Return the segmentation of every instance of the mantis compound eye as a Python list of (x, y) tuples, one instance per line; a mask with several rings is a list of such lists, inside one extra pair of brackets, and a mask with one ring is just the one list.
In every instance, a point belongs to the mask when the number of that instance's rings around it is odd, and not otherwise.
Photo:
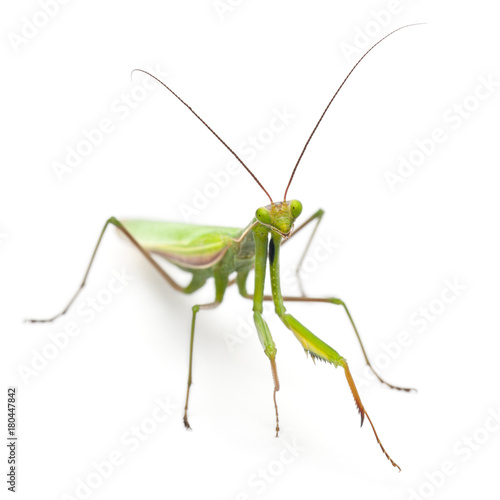
[(270, 213), (268, 209), (264, 207), (262, 207), (256, 210), (256, 217), (258, 221), (264, 224), (271, 224), (271, 217)]
[(303, 207), (301, 202), (297, 200), (292, 200), (290, 203), (290, 212), (293, 218), (297, 218), (302, 212)]

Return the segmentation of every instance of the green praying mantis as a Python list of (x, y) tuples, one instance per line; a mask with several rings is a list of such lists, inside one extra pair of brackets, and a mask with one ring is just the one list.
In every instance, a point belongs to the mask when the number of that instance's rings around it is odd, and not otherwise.
[[(188, 419), (188, 408), (192, 376), (193, 352), (196, 320), (200, 311), (215, 308), (221, 304), (227, 287), (236, 284), (242, 297), (253, 301), (253, 316), (257, 333), (265, 354), (269, 358), (274, 386), (273, 396), (277, 436), (280, 429), (276, 394), (280, 387), (276, 359), (277, 349), (268, 326), (263, 316), (263, 301), (272, 301), (276, 312), (286, 328), (290, 330), (313, 360), (318, 359), (342, 368), (361, 418), (361, 426), (366, 417), (383, 452), (392, 465), (401, 470), (382, 445), (371, 419), (362, 403), (346, 359), (312, 332), (287, 311), (285, 302), (314, 302), (338, 305), (344, 309), (351, 323), (367, 364), (382, 383), (394, 389), (409, 391), (413, 389), (395, 386), (385, 381), (376, 372), (370, 362), (352, 317), (345, 303), (340, 298), (320, 298), (301, 296), (282, 296), (280, 282), (280, 251), (283, 244), (311, 223), (315, 224), (310, 238), (299, 262), (299, 269), (325, 212), (320, 208), (294, 231), (294, 223), (302, 212), (302, 204), (297, 199), (287, 200), (287, 194), (298, 166), (314, 134), (333, 101), (351, 74), (368, 53), (385, 39), (408, 25), (396, 29), (374, 44), (355, 64), (331, 98), (306, 142), (294, 167), (284, 193), (283, 201), (275, 202), (254, 174), (239, 157), (195, 111), (164, 83), (147, 71), (137, 70), (156, 80), (194, 114), (246, 170), (269, 198), (270, 204), (257, 209), (255, 216), (245, 228), (194, 225), (181, 223), (139, 220), (122, 220), (112, 217), (107, 220), (102, 230), (80, 286), (67, 305), (59, 314), (47, 319), (31, 319), (30, 322), (50, 322), (65, 314), (78, 296), (85, 284), (105, 232), (110, 225), (115, 227), (131, 242), (174, 289), (185, 294), (191, 294), (205, 285), (209, 278), (214, 278), (215, 296), (213, 302), (193, 305), (190, 338), (188, 381), (183, 421), (186, 428), (191, 429)], [(153, 256), (160, 257), (193, 276), (187, 286), (180, 286), (159, 264)], [(268, 260), (272, 294), (266, 296), (264, 289)], [(253, 268), (255, 276), (253, 294), (247, 291), (248, 276)]]

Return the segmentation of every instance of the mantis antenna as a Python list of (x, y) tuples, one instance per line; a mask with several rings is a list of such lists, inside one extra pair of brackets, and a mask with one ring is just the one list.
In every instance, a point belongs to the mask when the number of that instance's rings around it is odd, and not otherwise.
[(287, 186), (284, 194), (283, 201), (287, 201), (286, 200), (287, 193), (296, 171), (299, 164), (311, 140), (318, 127), (333, 101), (334, 100), (345, 83), (350, 76), (363, 59), (378, 45), (384, 40), (393, 34), (401, 30), (412, 26), (421, 25), (427, 23), (416, 23), (412, 24), (406, 25), (394, 30), (385, 36), (369, 48), (364, 54), (356, 63), (349, 72), (341, 84), (336, 91), (321, 115), (312, 132), (307, 140), (301, 153), (296, 163), (291, 175)]
[(172, 90), (164, 83), (158, 78), (153, 75), (147, 71), (140, 69), (133, 69), (132, 74), (136, 71), (141, 72), (147, 75), (155, 80), (163, 86), (193, 113), (205, 126), (232, 154), (238, 161), (247, 171), (266, 194), (270, 200), (273, 205), (273, 201), (267, 190), (265, 189), (261, 183), (249, 168), (245, 164), (241, 159), (215, 131), (184, 101)]

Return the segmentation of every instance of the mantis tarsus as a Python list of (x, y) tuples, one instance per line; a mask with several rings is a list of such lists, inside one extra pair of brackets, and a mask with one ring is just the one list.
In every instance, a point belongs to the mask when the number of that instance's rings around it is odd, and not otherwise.
[[(137, 70), (153, 78), (161, 84), (194, 114), (243, 166), (269, 198), (271, 204), (257, 209), (254, 219), (244, 228), (201, 226), (179, 223), (136, 220), (119, 220), (113, 217), (107, 220), (100, 235), (81, 285), (62, 312), (49, 319), (28, 321), (35, 322), (49, 322), (66, 313), (84, 286), (107, 227), (113, 225), (126, 236), (174, 289), (189, 295), (203, 286), (209, 278), (213, 277), (215, 284), (215, 300), (210, 303), (194, 305), (192, 315), (187, 390), (184, 417), (185, 428), (189, 429), (188, 412), (189, 393), (192, 381), (192, 365), (195, 325), (197, 315), (200, 310), (215, 308), (222, 302), (227, 287), (236, 284), (241, 295), (253, 301), (254, 320), (259, 339), (270, 362), (274, 386), (273, 397), (276, 417), (276, 437), (279, 431), (279, 422), (276, 393), (280, 388), (276, 362), (276, 347), (267, 324), (263, 317), (263, 301), (273, 301), (276, 313), (284, 324), (295, 336), (313, 360), (318, 359), (342, 368), (361, 417), (361, 426), (366, 416), (382, 450), (392, 465), (400, 469), (385, 450), (363, 405), (348, 366), (346, 359), (315, 335), (286, 310), (284, 302), (322, 302), (343, 307), (351, 323), (367, 363), (381, 382), (394, 389), (409, 391), (413, 389), (394, 386), (382, 379), (372, 367), (352, 317), (345, 303), (340, 298), (319, 298), (300, 296), (283, 296), (281, 292), (279, 267), (281, 244), (313, 221), (315, 226), (299, 262), (299, 268), (324, 213), (321, 209), (312, 215), (292, 233), (295, 220), (302, 214), (302, 204), (297, 200), (287, 201), (287, 194), (297, 168), (315, 132), (336, 96), (354, 70), (370, 51), (390, 35), (409, 26), (404, 26), (391, 32), (372, 46), (356, 63), (335, 92), (312, 131), (294, 167), (281, 202), (275, 202), (254, 174), (210, 126), (186, 103), (159, 79), (144, 70)], [(158, 264), (153, 255), (160, 256), (193, 276), (190, 283), (183, 288)], [(264, 295), (267, 259), (269, 259), (272, 295)], [(252, 268), (255, 272), (255, 284), (253, 294), (247, 292), (247, 279)], [(236, 278), (229, 280), (231, 273), (236, 273)]]

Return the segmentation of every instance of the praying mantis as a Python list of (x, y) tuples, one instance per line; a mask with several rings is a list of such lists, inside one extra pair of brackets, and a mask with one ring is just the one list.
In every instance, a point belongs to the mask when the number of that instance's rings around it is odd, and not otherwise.
[[(183, 223), (137, 220), (122, 220), (112, 217), (107, 220), (101, 232), (80, 286), (64, 309), (53, 317), (46, 319), (30, 319), (29, 322), (52, 322), (67, 312), (85, 285), (103, 237), (109, 226), (114, 226), (127, 238), (174, 289), (185, 294), (191, 294), (204, 286), (209, 278), (214, 278), (215, 296), (213, 302), (193, 305), (190, 334), (189, 363), (187, 387), (183, 421), (186, 429), (191, 429), (188, 418), (188, 409), (192, 375), (195, 326), (200, 311), (218, 307), (222, 302), (227, 288), (236, 283), (240, 296), (253, 302), (253, 317), (257, 333), (265, 354), (269, 359), (274, 386), (273, 393), (276, 437), (280, 429), (276, 394), (280, 388), (276, 359), (277, 349), (268, 326), (263, 316), (263, 301), (272, 301), (277, 314), (286, 328), (290, 330), (311, 358), (324, 361), (342, 369), (361, 418), (361, 426), (366, 417), (383, 452), (392, 465), (401, 470), (385, 449), (363, 404), (345, 358), (318, 337), (286, 310), (285, 302), (313, 302), (337, 305), (343, 308), (349, 319), (367, 364), (381, 382), (393, 389), (409, 392), (413, 389), (391, 385), (376, 372), (371, 364), (347, 305), (339, 298), (322, 298), (301, 296), (282, 296), (280, 282), (280, 252), (283, 244), (310, 224), (314, 225), (312, 233), (299, 261), (298, 270), (306, 255), (316, 231), (325, 213), (320, 208), (294, 230), (294, 224), (301, 214), (303, 209), (301, 201), (286, 198), (296, 171), (311, 140), (326, 113), (351, 74), (370, 51), (388, 37), (412, 24), (398, 28), (381, 39), (365, 52), (352, 68), (327, 104), (304, 146), (290, 176), (282, 201), (275, 202), (261, 183), (233, 149), (184, 101), (164, 83), (149, 72), (139, 69), (134, 71), (141, 72), (156, 80), (179, 101), (191, 111), (246, 170), (267, 196), (271, 204), (257, 208), (254, 218), (245, 228), (195, 225)], [(192, 276), (188, 286), (181, 286), (160, 265), (154, 257), (164, 259)], [(264, 290), (268, 261), (272, 295), (265, 295)], [(255, 274), (253, 294), (247, 290), (248, 276), (253, 269)]]

